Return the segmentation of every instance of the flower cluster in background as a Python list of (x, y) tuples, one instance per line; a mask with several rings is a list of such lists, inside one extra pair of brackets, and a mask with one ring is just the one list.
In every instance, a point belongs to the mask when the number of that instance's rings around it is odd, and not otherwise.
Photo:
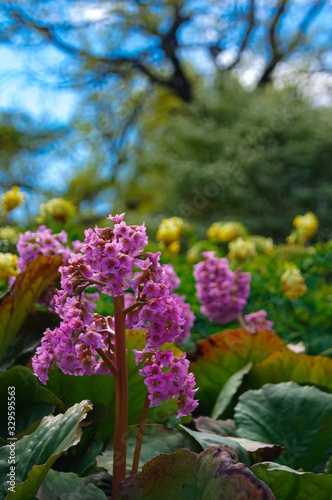
[(245, 240), (241, 237), (239, 237), (229, 243), (229, 252), (228, 257), (232, 260), (245, 261), (250, 260), (257, 254), (256, 249), (255, 243), (249, 240)]
[(46, 203), (40, 204), (40, 214), (37, 218), (37, 223), (44, 223), (50, 218), (59, 223), (64, 224), (68, 221), (68, 219), (75, 215), (77, 210), (75, 206), (69, 201), (62, 198), (53, 198)]
[(285, 296), (290, 299), (296, 299), (300, 297), (305, 294), (307, 290), (307, 285), (306, 287), (305, 281), (299, 269), (295, 265), (290, 265), (282, 275), (280, 280), (282, 289)]
[(18, 260), (17, 255), (10, 253), (0, 253), (0, 280), (9, 280), (17, 275), (19, 272), (17, 261)]
[(234, 240), (239, 237), (245, 237), (247, 233), (246, 229), (245, 229), (244, 225), (238, 222), (216, 222), (211, 225), (208, 229), (206, 234), (207, 234), (208, 239), (217, 241), (223, 243), (228, 243)]
[(47, 256), (60, 255), (64, 258), (64, 260), (68, 259), (71, 251), (67, 245), (68, 239), (67, 233), (64, 230), (57, 234), (53, 234), (53, 231), (45, 226), (40, 226), (35, 232), (29, 231), (19, 235), (17, 246), (17, 250), (19, 255), (18, 264), (20, 271), (24, 270), (29, 262), (33, 260), (38, 255), (43, 255)]
[(3, 215), (4, 217), (8, 214), (7, 213), (13, 210), (24, 203), (25, 195), (20, 189), (19, 187), (15, 186), (13, 186), (11, 190), (9, 190), (2, 195), (1, 199), (1, 203)]
[(201, 312), (205, 314), (211, 321), (222, 324), (228, 323), (236, 319), (241, 316), (246, 305), (250, 290), (250, 273), (245, 273), (238, 269), (234, 272), (230, 269), (226, 258), (218, 258), (214, 252), (203, 252), (204, 260), (194, 266), (194, 275), (196, 282), (196, 287), (197, 295), (201, 304)]
[(312, 212), (308, 212), (302, 216), (300, 215), (296, 216), (293, 221), (294, 231), (286, 238), (287, 244), (298, 244), (303, 245), (307, 243), (317, 233), (319, 226), (319, 222), (317, 216)]
[(264, 310), (260, 310), (243, 316), (246, 324), (246, 329), (249, 333), (254, 334), (258, 333), (262, 329), (271, 330), (273, 326), (273, 322), (267, 319), (267, 312)]
[(180, 217), (171, 217), (171, 218), (162, 220), (157, 232), (156, 238), (171, 255), (176, 255), (180, 252), (181, 246), (181, 240), (186, 233), (189, 229), (189, 225)]

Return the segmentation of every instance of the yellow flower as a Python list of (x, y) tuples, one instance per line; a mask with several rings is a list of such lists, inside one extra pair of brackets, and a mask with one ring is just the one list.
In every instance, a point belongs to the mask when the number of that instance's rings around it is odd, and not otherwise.
[(249, 241), (251, 241), (255, 246), (256, 252), (260, 254), (266, 255), (270, 255), (272, 254), (274, 250), (274, 246), (272, 238), (269, 238), (261, 236), (252, 236)]
[(286, 238), (287, 244), (298, 244), (303, 245), (309, 241), (317, 232), (319, 226), (319, 222), (317, 216), (312, 212), (308, 212), (302, 216), (299, 215), (295, 217), (293, 221), (293, 225), (296, 229)]
[(317, 232), (319, 226), (319, 222), (317, 216), (312, 212), (308, 212), (303, 216), (296, 216), (293, 221), (294, 227), (299, 229), (302, 233), (307, 241), (313, 237)]
[(170, 244), (179, 240), (183, 234), (185, 229), (187, 228), (187, 225), (183, 219), (178, 217), (173, 217), (171, 218), (162, 220), (162, 221), (158, 229), (156, 237), (158, 241), (162, 242), (165, 246), (169, 246)]
[(5, 214), (6, 216), (7, 212), (11, 211), (20, 205), (24, 203), (25, 194), (21, 192), (19, 187), (13, 185), (12, 189), (4, 193), (1, 198), (2, 205), (4, 214)]
[(0, 253), (0, 280), (7, 280), (11, 277), (15, 276), (19, 273), (17, 266), (17, 255), (9, 253)]
[(18, 233), (16, 229), (10, 226), (5, 226), (0, 228), (0, 240), (6, 240), (10, 243), (16, 243), (18, 239)]
[(76, 211), (76, 207), (70, 202), (62, 198), (55, 198), (50, 200), (46, 203), (40, 205), (40, 215), (37, 219), (38, 222), (41, 223), (47, 219), (48, 215), (52, 217), (56, 222), (66, 223), (69, 218), (74, 215)]
[(226, 243), (236, 239), (236, 238), (245, 236), (246, 232), (245, 228), (241, 223), (235, 222), (216, 222), (209, 227), (207, 231), (207, 236), (209, 239), (216, 240), (222, 243)]
[(172, 255), (177, 255), (180, 251), (180, 243), (177, 239), (177, 241), (173, 241), (168, 247), (167, 245), (167, 251)]
[(300, 270), (295, 266), (291, 266), (282, 275), (280, 280), (282, 289), (285, 296), (290, 299), (296, 299), (300, 297), (306, 293), (307, 289), (304, 278), (301, 274)]
[(240, 237), (235, 240), (229, 243), (229, 255), (228, 253), (229, 258), (235, 260), (244, 261), (251, 260), (256, 254), (256, 248), (254, 242), (248, 240), (244, 240)]

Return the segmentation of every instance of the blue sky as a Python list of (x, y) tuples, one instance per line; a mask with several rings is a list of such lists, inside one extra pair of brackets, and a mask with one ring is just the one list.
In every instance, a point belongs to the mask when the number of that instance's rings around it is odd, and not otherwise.
[[(30, 115), (38, 121), (42, 120), (45, 116), (49, 120), (51, 116), (54, 123), (66, 122), (71, 118), (78, 100), (77, 95), (74, 91), (45, 85), (45, 81), (39, 81), (32, 75), (26, 60), (27, 52), (18, 49), (0, 45), (0, 107), (1, 111), (19, 110)], [(52, 49), (48, 51), (52, 56)]]

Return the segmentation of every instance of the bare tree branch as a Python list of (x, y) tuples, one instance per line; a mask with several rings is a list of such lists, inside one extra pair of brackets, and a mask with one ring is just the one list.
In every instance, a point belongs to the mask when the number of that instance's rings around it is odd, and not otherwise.
[(297, 34), (284, 52), (284, 55), (291, 52), (300, 44), (304, 37), (306, 32), (310, 25), (313, 21), (314, 17), (316, 16), (326, 3), (326, 0), (317, 0), (308, 10), (306, 14), (302, 20), (300, 24), (299, 29)]
[(237, 56), (233, 62), (226, 68), (224, 69), (228, 71), (233, 69), (240, 61), (243, 53), (246, 48), (250, 38), (252, 32), (255, 26), (255, 0), (250, 0), (249, 5), (247, 25), (246, 31), (241, 43)]
[(178, 30), (184, 22), (188, 21), (189, 17), (181, 15), (180, 11), (183, 3), (177, 5), (175, 10), (176, 14), (168, 31), (161, 38), (161, 46), (172, 64), (173, 68), (173, 73), (168, 77), (163, 77), (151, 69), (142, 57), (122, 56), (112, 58), (94, 54), (89, 51), (76, 47), (66, 42), (58, 35), (54, 25), (37, 21), (24, 12), (20, 9), (11, 9), (12, 17), (20, 22), (22, 26), (26, 26), (42, 35), (45, 39), (63, 51), (72, 56), (79, 57), (96, 66), (96, 74), (107, 76), (112, 73), (122, 74), (126, 71), (126, 67), (130, 69), (139, 69), (153, 83), (168, 87), (178, 94), (184, 101), (191, 101), (191, 92), (190, 83), (185, 75), (180, 62), (176, 54), (176, 50), (178, 46), (177, 35)]

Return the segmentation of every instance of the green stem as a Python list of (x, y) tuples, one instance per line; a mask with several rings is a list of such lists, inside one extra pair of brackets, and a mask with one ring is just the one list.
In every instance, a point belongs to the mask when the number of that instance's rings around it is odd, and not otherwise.
[(113, 493), (115, 494), (120, 484), (126, 477), (126, 450), (127, 438), (128, 416), (128, 382), (127, 363), (126, 340), (124, 305), (124, 295), (114, 297), (114, 312), (115, 334), (115, 352), (116, 372), (115, 376), (116, 396), (115, 421), (114, 444), (113, 469)]
[(133, 460), (131, 475), (137, 474), (138, 468), (140, 455), (143, 437), (146, 422), (147, 418), (147, 414), (149, 409), (150, 401), (148, 398), (148, 394), (147, 392), (144, 402), (139, 424), (134, 453)]

